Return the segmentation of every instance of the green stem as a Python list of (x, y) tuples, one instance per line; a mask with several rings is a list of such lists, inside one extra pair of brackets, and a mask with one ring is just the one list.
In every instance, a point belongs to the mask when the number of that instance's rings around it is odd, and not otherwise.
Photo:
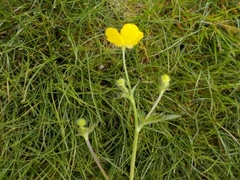
[(138, 115), (138, 114), (135, 101), (131, 87), (131, 86), (130, 82), (126, 65), (125, 52), (125, 48), (122, 48), (123, 56), (123, 63), (126, 79), (128, 87), (130, 93), (128, 94), (130, 95), (129, 99), (133, 107), (134, 115), (134, 123), (135, 127), (134, 134), (134, 139), (132, 153), (131, 157), (130, 170), (130, 180), (133, 180), (134, 178), (134, 174), (136, 158), (137, 150), (138, 143), (139, 133), (141, 129), (141, 126), (139, 126)]
[(153, 106), (149, 112), (146, 116), (145, 119), (148, 119), (149, 117), (152, 113), (158, 104), (161, 99), (163, 94), (165, 91), (165, 89), (162, 89), (156, 101), (155, 101)]
[(131, 86), (130, 83), (127, 69), (126, 65), (125, 52), (126, 48), (124, 47), (123, 46), (122, 51), (123, 65), (124, 69), (127, 82), (129, 90), (131, 90)]
[(133, 144), (131, 160), (130, 167), (130, 180), (133, 180), (134, 178), (135, 165), (136, 159), (137, 149), (138, 143), (139, 133), (141, 129), (141, 126), (139, 126), (138, 115), (135, 101), (132, 93), (131, 92), (130, 98), (131, 98), (130, 100), (132, 104), (134, 113), (135, 130), (134, 131), (134, 140)]
[(104, 170), (97, 157), (95, 153), (96, 152), (94, 152), (89, 140), (88, 135), (84, 136), (84, 138), (88, 147), (89, 150), (91, 154), (99, 168), (101, 172), (105, 178), (107, 180), (109, 180), (109, 178), (105, 171)]
[(137, 148), (138, 144), (139, 133), (141, 129), (137, 127), (135, 127), (134, 135), (134, 139), (132, 153), (131, 159), (130, 170), (130, 180), (133, 180), (134, 178), (135, 163), (136, 161)]

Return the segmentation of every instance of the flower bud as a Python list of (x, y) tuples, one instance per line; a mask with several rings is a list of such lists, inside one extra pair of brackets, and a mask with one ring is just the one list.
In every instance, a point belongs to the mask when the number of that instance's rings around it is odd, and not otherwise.
[(165, 89), (166, 88), (169, 86), (170, 78), (167, 74), (165, 74), (161, 76), (162, 87)]
[(124, 87), (125, 85), (125, 79), (121, 78), (116, 81), (116, 85), (120, 87)]
[(87, 122), (86, 121), (84, 118), (79, 118), (81, 119), (77, 120), (77, 123), (80, 128), (86, 128), (83, 126), (85, 126)]

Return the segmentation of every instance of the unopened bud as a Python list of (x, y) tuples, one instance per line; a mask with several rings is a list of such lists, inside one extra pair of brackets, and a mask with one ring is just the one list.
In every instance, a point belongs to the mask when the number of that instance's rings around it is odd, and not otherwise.
[(121, 78), (116, 81), (116, 85), (120, 87), (124, 87), (125, 85), (125, 79)]
[(162, 87), (165, 88), (169, 86), (170, 78), (167, 74), (165, 74), (161, 76)]
[(81, 119), (77, 120), (77, 123), (80, 128), (86, 128), (83, 126), (85, 126), (87, 122), (86, 121), (84, 118), (79, 118)]

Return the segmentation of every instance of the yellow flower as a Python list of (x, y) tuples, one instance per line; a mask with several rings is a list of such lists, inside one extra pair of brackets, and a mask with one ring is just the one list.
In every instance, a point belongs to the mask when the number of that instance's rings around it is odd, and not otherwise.
[(133, 48), (133, 46), (139, 43), (139, 42), (143, 37), (143, 32), (139, 31), (138, 27), (136, 25), (132, 24), (125, 24), (121, 30), (120, 33), (114, 28), (107, 28), (105, 33), (107, 37), (107, 40), (112, 43), (116, 46), (125, 48)]

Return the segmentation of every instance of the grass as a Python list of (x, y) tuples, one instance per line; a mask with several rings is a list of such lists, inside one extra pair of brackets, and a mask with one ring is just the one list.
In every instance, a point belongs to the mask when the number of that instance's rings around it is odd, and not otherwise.
[(138, 107), (147, 113), (159, 94), (160, 75), (167, 73), (171, 76), (170, 90), (165, 93), (155, 112), (167, 114), (180, 114), (181, 118), (161, 122), (144, 128), (140, 134), (136, 162), (135, 179), (217, 179), (231, 179), (236, 180), (240, 178), (240, 42), (239, 18), (240, 4), (236, 1), (164, 1), (126, 1), (107, 0), (71, 1), (43, 1), (3, 0), (0, 9), (0, 107), (0, 179), (104, 179), (101, 173), (90, 154), (83, 138), (80, 137), (76, 121), (83, 116), (90, 125), (98, 123), (97, 128), (88, 137), (101, 163), (111, 179), (129, 179), (130, 161), (134, 131), (132, 111), (129, 102), (121, 97), (121, 93), (114, 82), (124, 75), (121, 57), (121, 50), (108, 43), (104, 34), (106, 27), (121, 28), (124, 23), (135, 23), (144, 34), (144, 39), (141, 44), (127, 51), (126, 58), (131, 86), (140, 81), (135, 93), (135, 100)]

